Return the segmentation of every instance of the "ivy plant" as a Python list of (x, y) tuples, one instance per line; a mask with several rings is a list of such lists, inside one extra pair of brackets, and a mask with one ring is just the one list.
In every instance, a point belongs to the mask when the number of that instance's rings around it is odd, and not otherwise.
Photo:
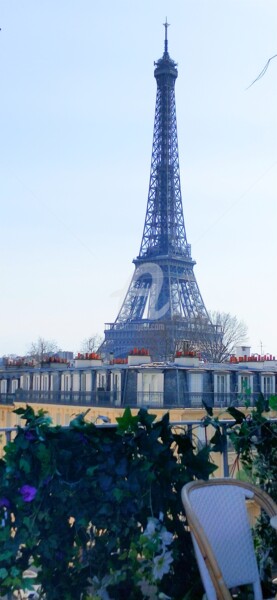
[[(41, 410), (35, 413), (31, 406), (14, 411), (24, 419), (24, 424), (18, 427), (14, 440), (8, 443), (0, 463), (0, 597), (19, 589), (33, 589), (34, 583), (38, 586), (40, 598), (51, 600), (84, 600), (117, 599), (139, 600), (150, 598), (198, 599), (203, 594), (194, 557), (190, 535), (184, 526), (185, 520), (181, 504), (181, 487), (193, 478), (207, 479), (216, 468), (210, 458), (210, 446), (205, 446), (198, 450), (185, 429), (174, 431), (169, 422), (169, 415), (165, 414), (161, 420), (141, 409), (135, 416), (127, 408), (115, 428), (98, 427), (86, 419), (86, 414), (74, 417), (68, 427), (54, 426), (45, 412)], [(31, 567), (36, 573), (36, 579), (25, 578)]]

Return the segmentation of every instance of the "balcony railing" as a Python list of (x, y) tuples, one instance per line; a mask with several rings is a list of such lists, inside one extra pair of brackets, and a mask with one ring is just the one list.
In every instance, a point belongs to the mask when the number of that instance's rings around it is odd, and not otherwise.
[(17, 402), (29, 404), (32, 403), (65, 405), (90, 406), (115, 407), (121, 404), (121, 393), (117, 391), (98, 391), (88, 392), (56, 391), (45, 391), (25, 390), (17, 389), (14, 394), (0, 394), (0, 404), (12, 404)]
[(3, 405), (12, 405), (14, 402), (15, 398), (15, 394), (13, 393), (0, 393), (0, 403)]
[[(218, 408), (222, 408), (230, 406), (245, 406), (246, 400), (250, 406), (254, 406), (259, 397), (259, 393), (252, 394), (234, 393), (192, 392), (179, 393), (181, 394), (162, 392), (134, 392), (125, 395), (123, 391), (110, 391), (100, 390), (89, 392), (57, 391), (47, 391), (23, 390), (19, 389), (13, 394), (0, 394), (0, 405), (12, 405), (17, 402), (30, 403), (85, 406), (114, 407), (127, 406), (137, 407), (141, 406), (159, 408), (203, 408), (203, 401), (206, 405)], [(265, 399), (271, 395), (264, 394)]]

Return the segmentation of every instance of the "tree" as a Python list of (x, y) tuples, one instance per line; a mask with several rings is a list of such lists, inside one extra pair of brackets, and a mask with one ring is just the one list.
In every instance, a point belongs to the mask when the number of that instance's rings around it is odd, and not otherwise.
[(202, 333), (200, 341), (197, 342), (197, 349), (201, 354), (203, 358), (210, 362), (223, 362), (229, 359), (230, 355), (234, 353), (235, 348), (245, 342), (247, 338), (247, 326), (243, 321), (239, 321), (237, 317), (230, 314), (218, 311), (213, 311), (209, 313), (211, 321), (216, 328), (217, 335), (208, 334)]
[(58, 347), (55, 341), (51, 340), (47, 340), (41, 337), (39, 337), (36, 342), (32, 342), (29, 350), (28, 355), (39, 362), (48, 357), (54, 353), (58, 351)]
[(101, 344), (103, 341), (102, 337), (98, 334), (92, 334), (91, 336), (83, 340), (81, 344), (81, 351), (84, 353), (89, 353), (96, 352), (99, 348)]

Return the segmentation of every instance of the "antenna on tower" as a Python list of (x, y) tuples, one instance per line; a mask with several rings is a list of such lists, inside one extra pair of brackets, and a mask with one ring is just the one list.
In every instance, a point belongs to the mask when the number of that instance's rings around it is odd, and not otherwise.
[(165, 38), (164, 45), (165, 53), (169, 52), (168, 51), (168, 43), (167, 32), (168, 28), (170, 25), (167, 21), (167, 16), (164, 24), (163, 24), (165, 28)]

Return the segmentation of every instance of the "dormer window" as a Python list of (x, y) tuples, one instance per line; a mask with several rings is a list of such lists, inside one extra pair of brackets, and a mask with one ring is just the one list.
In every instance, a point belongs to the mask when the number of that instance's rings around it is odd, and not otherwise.
[(266, 374), (268, 375), (262, 375), (261, 378), (261, 391), (265, 396), (269, 396), (275, 394), (275, 379), (274, 375), (270, 374)]

